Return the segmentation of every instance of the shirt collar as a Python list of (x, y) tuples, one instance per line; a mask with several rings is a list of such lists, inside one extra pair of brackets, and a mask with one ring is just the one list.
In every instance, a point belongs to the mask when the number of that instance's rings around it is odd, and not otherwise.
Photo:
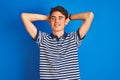
[(56, 38), (58, 42), (60, 38), (66, 39), (65, 38), (67, 37), (67, 33), (65, 31), (63, 35), (63, 36), (59, 38), (55, 35), (52, 33), (49, 35), (53, 38), (51, 39)]

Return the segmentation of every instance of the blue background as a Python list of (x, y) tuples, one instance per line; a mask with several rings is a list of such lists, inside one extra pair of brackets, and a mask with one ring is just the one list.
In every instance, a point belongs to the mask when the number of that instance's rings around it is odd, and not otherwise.
[[(39, 80), (39, 49), (37, 45), (31, 38), (25, 29), (20, 17), (21, 13), (24, 12), (35, 13), (39, 13), (47, 15), (49, 15), (50, 8), (55, 6), (60, 5), (64, 7), (68, 10), (69, 13), (73, 14), (83, 12), (90, 11), (94, 12), (95, 17), (94, 18), (93, 22), (90, 29), (87, 34), (79, 50), (79, 60), (81, 76), (81, 80), (120, 80), (120, 46), (119, 48), (120, 43), (119, 42), (120, 38), (119, 33), (120, 35), (120, 1), (118, 0), (4, 0), (0, 1), (0, 80)], [(77, 30), (80, 25), (81, 25), (82, 21), (71, 21), (65, 28), (66, 32), (72, 32)], [(51, 31), (49, 24), (45, 21), (38, 21), (34, 23), (37, 27), (37, 28), (42, 30), (43, 31), (50, 33)]]

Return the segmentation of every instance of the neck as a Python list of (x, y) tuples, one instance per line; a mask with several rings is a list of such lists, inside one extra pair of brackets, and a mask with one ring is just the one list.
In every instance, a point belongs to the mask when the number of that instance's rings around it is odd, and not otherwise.
[(53, 31), (53, 34), (59, 38), (62, 36), (63, 36), (64, 32), (65, 31)]

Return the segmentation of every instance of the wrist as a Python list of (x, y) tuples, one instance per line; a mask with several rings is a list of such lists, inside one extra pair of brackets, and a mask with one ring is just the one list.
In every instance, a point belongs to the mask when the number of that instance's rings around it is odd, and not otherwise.
[(71, 18), (71, 13), (69, 16), (69, 20), (73, 20)]

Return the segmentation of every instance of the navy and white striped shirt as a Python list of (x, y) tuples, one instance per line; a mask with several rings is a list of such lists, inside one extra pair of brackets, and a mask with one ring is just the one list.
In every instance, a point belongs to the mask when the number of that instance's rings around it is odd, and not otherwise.
[(50, 35), (44, 32), (38, 31), (36, 37), (36, 42), (39, 46), (40, 50), (40, 79), (46, 79), (55, 80), (53, 79), (62, 80), (66, 79), (73, 80), (80, 80), (80, 75), (78, 59), (78, 52), (79, 46), (82, 40), (79, 35), (79, 32), (78, 31), (74, 32), (68, 34), (64, 32), (64, 34), (61, 38), (57, 38), (59, 37), (52, 35), (54, 34), (50, 34)]

